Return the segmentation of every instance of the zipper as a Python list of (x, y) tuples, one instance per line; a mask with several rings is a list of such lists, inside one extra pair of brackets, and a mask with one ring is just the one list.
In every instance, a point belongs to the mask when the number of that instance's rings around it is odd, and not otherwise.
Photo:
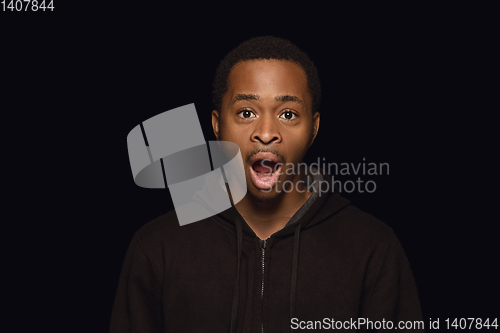
[(266, 244), (266, 240), (261, 240), (259, 239), (262, 257), (261, 255), (262, 276), (261, 287), (261, 306), (262, 310), (261, 319), (261, 333), (264, 333), (263, 324), (263, 312), (264, 314), (263, 307), (263, 300), (264, 286), (264, 282), (265, 262), (265, 254)]

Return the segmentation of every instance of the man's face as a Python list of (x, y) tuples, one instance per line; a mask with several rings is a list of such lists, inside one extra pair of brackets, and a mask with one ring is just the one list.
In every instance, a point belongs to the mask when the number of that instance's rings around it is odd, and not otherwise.
[(301, 66), (289, 61), (267, 60), (251, 60), (235, 64), (228, 78), (228, 90), (223, 97), (221, 110), (212, 112), (212, 123), (216, 137), (220, 140), (235, 142), (240, 148), (244, 163), (247, 186), (250, 196), (263, 201), (271, 201), (281, 195), (284, 183), (286, 191), (290, 191), (290, 185), (298, 180), (297, 167), (315, 138), (319, 125), (319, 113), (312, 114), (312, 97), (307, 86), (307, 77)]

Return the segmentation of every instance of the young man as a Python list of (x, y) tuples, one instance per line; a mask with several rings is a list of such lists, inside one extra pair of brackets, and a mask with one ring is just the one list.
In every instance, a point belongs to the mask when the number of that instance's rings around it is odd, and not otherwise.
[(242, 154), (247, 185), (247, 196), (230, 209), (205, 220), (180, 227), (173, 211), (147, 224), (135, 234), (125, 259), (111, 320), (111, 332), (286, 332), (303, 329), (316, 330), (326, 329), (359, 330), (385, 328), (397, 330), (400, 324), (422, 320), (418, 296), (410, 267), (400, 243), (387, 225), (354, 207), (336, 193), (320, 193), (319, 182), (325, 178), (313, 169), (299, 169), (302, 159), (318, 133), (320, 121), (318, 110), (321, 94), (316, 68), (305, 54), (288, 41), (272, 37), (258, 37), (241, 44), (223, 59), (217, 70), (214, 85), (214, 102), (216, 110), (212, 111), (212, 124), (217, 139), (237, 143)]

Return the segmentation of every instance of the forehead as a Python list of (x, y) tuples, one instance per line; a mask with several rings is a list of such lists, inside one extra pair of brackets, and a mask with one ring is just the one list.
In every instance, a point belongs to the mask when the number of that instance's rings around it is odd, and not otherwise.
[(265, 97), (273, 98), (278, 95), (291, 95), (296, 96), (304, 101), (308, 105), (312, 102), (307, 83), (307, 75), (301, 66), (293, 62), (280, 60), (267, 59), (263, 60), (250, 60), (238, 63), (233, 67), (228, 78), (228, 90), (224, 97), (225, 103), (238, 94), (256, 94)]

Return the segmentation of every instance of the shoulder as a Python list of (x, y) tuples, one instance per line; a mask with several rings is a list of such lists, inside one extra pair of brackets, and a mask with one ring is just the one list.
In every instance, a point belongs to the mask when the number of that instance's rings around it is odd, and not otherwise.
[(143, 225), (135, 234), (135, 237), (140, 240), (144, 240), (153, 241), (151, 240), (167, 237), (167, 238), (174, 233), (181, 229), (174, 209), (170, 211), (156, 218)]
[(348, 205), (332, 217), (328, 222), (331, 224), (337, 238), (359, 248), (384, 250), (388, 248), (395, 237), (393, 229), (379, 219), (353, 205)]
[(373, 215), (366, 212), (351, 204), (346, 207), (338, 213), (339, 217), (344, 223), (346, 228), (357, 234), (369, 234), (373, 237), (391, 237), (393, 233), (392, 228), (382, 221)]
[(358, 262), (367, 274), (373, 274), (372, 278), (375, 279), (381, 272), (399, 274), (408, 264), (403, 248), (395, 233), (391, 227), (379, 219), (368, 213), (352, 205), (349, 205), (340, 211), (326, 223), (331, 224), (330, 231), (330, 242), (335, 253), (339, 253), (344, 257), (347, 253), (350, 261)]
[(177, 253), (179, 248), (184, 247), (188, 244), (196, 244), (201, 240), (206, 240), (207, 235), (215, 235), (220, 232), (220, 228), (217, 223), (214, 223), (214, 217), (210, 217), (187, 225), (180, 225), (175, 210), (172, 210), (167, 213), (156, 218), (142, 226), (135, 234), (134, 238), (140, 245), (143, 251), (154, 256), (162, 256), (167, 253)]
[(170, 246), (174, 247), (177, 240), (182, 229), (179, 225), (175, 211), (173, 210), (156, 218), (143, 225), (138, 231), (136, 231), (133, 237), (132, 243), (136, 243), (141, 252), (145, 254), (148, 259), (158, 265), (163, 259), (165, 251)]

